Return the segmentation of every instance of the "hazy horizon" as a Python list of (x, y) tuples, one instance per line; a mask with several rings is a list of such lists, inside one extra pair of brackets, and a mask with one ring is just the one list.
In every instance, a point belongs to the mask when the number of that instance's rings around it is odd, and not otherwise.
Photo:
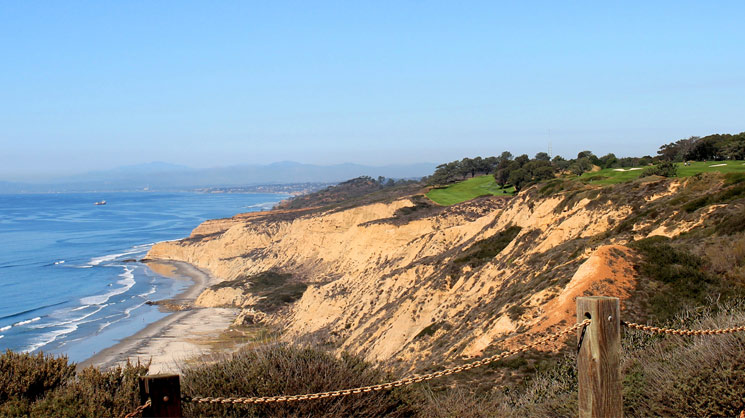
[(745, 3), (647, 2), (615, 4), (541, 2), (503, 5), (490, 2), (470, 2), (467, 7), (448, 3), (394, 2), (357, 3), (307, 2), (256, 3), (146, 2), (103, 3), (89, 2), (39, 4), (19, 2), (0, 4), (0, 48), (5, 59), (0, 71), (0, 180), (66, 175), (158, 161), (198, 168), (291, 161), (319, 165), (352, 163), (375, 166), (424, 162), (440, 163), (468, 157), (497, 155), (506, 149), (517, 155), (547, 151), (570, 158), (586, 148), (600, 155), (613, 151), (619, 156), (654, 155), (660, 145), (686, 137), (745, 131), (744, 33), (739, 29)]

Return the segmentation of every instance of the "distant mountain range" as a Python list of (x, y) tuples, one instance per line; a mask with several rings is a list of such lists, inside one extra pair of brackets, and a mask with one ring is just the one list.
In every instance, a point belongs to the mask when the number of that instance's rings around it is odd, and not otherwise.
[(21, 183), (0, 181), (0, 193), (84, 192), (89, 191), (127, 191), (148, 189), (153, 190), (184, 190), (209, 187), (226, 187), (313, 182), (334, 183), (365, 175), (373, 177), (383, 176), (389, 178), (418, 178), (431, 174), (437, 165), (433, 163), (403, 164), (380, 166), (369, 166), (349, 163), (325, 166), (285, 161), (264, 165), (246, 165), (201, 169), (197, 169), (161, 162), (157, 162), (113, 168), (113, 169), (50, 179), (43, 181)]

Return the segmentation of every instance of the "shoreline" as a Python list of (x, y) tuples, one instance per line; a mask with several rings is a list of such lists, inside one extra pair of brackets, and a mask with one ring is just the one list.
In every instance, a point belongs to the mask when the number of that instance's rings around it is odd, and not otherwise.
[[(234, 308), (204, 308), (192, 307), (186, 310), (174, 312), (163, 318), (148, 325), (143, 329), (77, 364), (78, 370), (90, 366), (107, 369), (124, 364), (128, 361), (151, 362), (149, 374), (178, 372), (186, 360), (206, 353), (210, 351), (206, 345), (209, 339), (218, 335), (229, 327), (239, 310)], [(218, 282), (211, 275), (188, 263), (180, 261), (151, 259), (145, 263), (150, 269), (158, 274), (177, 280), (190, 279), (193, 283), (187, 289), (170, 299), (192, 303), (208, 287)]]

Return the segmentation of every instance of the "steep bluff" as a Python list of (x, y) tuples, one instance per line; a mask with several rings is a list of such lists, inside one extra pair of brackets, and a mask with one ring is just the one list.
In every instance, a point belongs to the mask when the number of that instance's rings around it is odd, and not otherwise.
[[(299, 299), (268, 315), (266, 322), (282, 329), (282, 338), (294, 341), (307, 341), (406, 368), (421, 368), (435, 360), (452, 359), (488, 354), (542, 333), (553, 331), (574, 321), (574, 298), (579, 295), (598, 294), (627, 298), (635, 290), (635, 253), (623, 245), (630, 240), (655, 235), (677, 234), (700, 225), (718, 209), (706, 208), (691, 215), (671, 204), (682, 188), (694, 194), (696, 182), (654, 179), (606, 189), (588, 187), (554, 192), (544, 187), (529, 190), (515, 197), (482, 198), (445, 208), (421, 209), (416, 196), (340, 210), (263, 212), (204, 222), (186, 239), (155, 244), (147, 258), (185, 261), (208, 270), (218, 278), (240, 285), (250, 293), (252, 276), (267, 271), (287, 273), (303, 284)], [(256, 306), (232, 292), (226, 292), (225, 305), (241, 299), (240, 306), (253, 313)], [(219, 299), (209, 302), (214, 306), (223, 303)]]

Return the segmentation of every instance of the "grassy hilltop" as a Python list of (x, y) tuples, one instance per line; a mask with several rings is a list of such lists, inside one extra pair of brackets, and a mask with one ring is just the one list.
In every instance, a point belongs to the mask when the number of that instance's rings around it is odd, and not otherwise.
[[(482, 175), (445, 186), (434, 187), (425, 195), (432, 201), (441, 205), (451, 205), (464, 202), (480, 196), (490, 195), (494, 196), (505, 195), (514, 195), (515, 187), (510, 185), (500, 187), (496, 182), (493, 175)], [(573, 180), (595, 185), (611, 185), (630, 181), (639, 178), (643, 174), (646, 167), (630, 167), (628, 168), (610, 168), (584, 173), (578, 176), (567, 175), (563, 177)], [(681, 163), (676, 163), (677, 171), (676, 177), (683, 178), (705, 173), (745, 173), (745, 161), (739, 160), (732, 160), (728, 161), (692, 162), (687, 164)]]
[[(677, 171), (677, 177), (684, 178), (703, 173), (736, 173), (741, 172), (745, 173), (745, 161), (739, 160), (730, 160), (726, 161), (693, 162), (686, 164), (681, 162), (676, 163)], [(578, 180), (588, 183), (606, 185), (619, 183), (633, 180), (639, 178), (643, 172), (645, 167), (632, 167), (630, 168), (608, 168), (593, 172), (585, 173), (578, 177)]]
[(497, 185), (493, 176), (489, 175), (484, 175), (476, 177), (444, 187), (434, 188), (429, 191), (426, 195), (429, 199), (441, 205), (451, 205), (463, 202), (481, 196), (487, 196), (512, 195), (515, 191), (514, 187), (501, 187)]

